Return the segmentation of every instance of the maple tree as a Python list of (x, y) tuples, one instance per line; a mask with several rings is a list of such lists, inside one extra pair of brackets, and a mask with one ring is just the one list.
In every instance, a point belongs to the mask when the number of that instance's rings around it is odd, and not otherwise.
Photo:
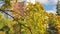
[[(48, 33), (46, 28), (47, 28), (47, 24), (52, 23), (52, 25), (55, 29), (57, 29), (58, 34), (60, 34), (59, 32), (60, 32), (60, 23), (59, 22), (60, 22), (60, 16), (57, 15), (57, 14), (52, 14), (45, 11), (43, 7), (42, 4), (39, 3), (38, 1), (37, 3), (33, 4), (32, 3), (29, 3), (28, 5), (24, 7), (24, 15), (22, 16), (19, 14), (20, 12), (19, 11), (14, 11), (14, 12), (12, 12), (12, 15), (17, 21), (13, 20), (13, 19), (8, 19), (8, 18), (2, 16), (2, 13), (0, 13), (0, 31), (3, 31), (5, 34), (7, 33), (7, 34), (20, 34), (21, 33), (21, 34), (49, 34), (49, 32)], [(31, 30), (31, 32), (28, 29), (23, 26), (20, 27), (20, 25), (19, 24), (21, 23), (23, 24), (26, 26)], [(21, 28), (21, 32), (20, 32), (20, 28)], [(19, 22), (17, 23), (17, 21)], [(12, 9), (12, 8), (9, 8)], [(7, 6), (6, 6), (7, 7)], [(48, 25), (49, 26), (49, 25)], [(51, 27), (50, 28), (51, 28)], [(32, 33), (31, 33), (32, 32)]]

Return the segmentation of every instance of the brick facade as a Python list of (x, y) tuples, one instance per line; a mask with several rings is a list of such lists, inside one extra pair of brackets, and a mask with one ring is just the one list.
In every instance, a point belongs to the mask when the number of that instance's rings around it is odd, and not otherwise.
[(14, 3), (13, 9), (14, 8), (13, 10), (15, 11), (19, 11), (21, 16), (22, 14), (23, 16), (23, 12), (24, 2), (17, 2), (19, 3)]

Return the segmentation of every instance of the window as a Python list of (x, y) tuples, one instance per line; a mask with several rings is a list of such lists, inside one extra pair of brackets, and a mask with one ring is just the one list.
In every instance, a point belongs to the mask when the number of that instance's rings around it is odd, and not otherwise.
[(20, 5), (18, 5), (18, 10), (20, 7)]
[(14, 8), (16, 8), (15, 5)]

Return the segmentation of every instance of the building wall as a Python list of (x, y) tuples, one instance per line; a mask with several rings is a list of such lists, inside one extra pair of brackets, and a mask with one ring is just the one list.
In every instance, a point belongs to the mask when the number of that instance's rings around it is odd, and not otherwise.
[(19, 11), (22, 16), (24, 12), (23, 10), (23, 7), (29, 3), (30, 2), (34, 4), (35, 2), (35, 0), (18, 0), (18, 2), (16, 3), (14, 3), (13, 10), (15, 11)]
[(22, 14), (23, 16), (23, 12), (24, 2), (17, 2), (19, 3), (14, 3), (13, 10), (15, 11), (19, 11), (21, 16)]
[(13, 4), (15, 5), (13, 7), (15, 11), (18, 10), (22, 10), (22, 9), (24, 6), (25, 5), (29, 3), (29, 2), (34, 3), (35, 3), (35, 0), (18, 0), (18, 2)]

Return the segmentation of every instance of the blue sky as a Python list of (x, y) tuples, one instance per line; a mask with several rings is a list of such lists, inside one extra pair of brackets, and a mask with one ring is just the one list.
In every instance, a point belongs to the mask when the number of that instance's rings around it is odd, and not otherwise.
[(47, 10), (53, 10), (54, 7), (56, 7), (56, 4), (52, 4), (44, 5), (43, 3), (44, 8)]
[[(35, 0), (38, 1), (43, 5), (45, 10), (49, 12), (56, 13), (56, 5), (58, 0)], [(0, 2), (0, 7), (2, 4), (1, 3), (3, 2)], [(31, 1), (34, 2), (34, 0)]]
[(0, 6), (2, 6), (3, 2), (1, 0), (0, 2)]
[(53, 13), (56, 13), (56, 7), (58, 0), (39, 0), (40, 3), (42, 3), (46, 11)]

